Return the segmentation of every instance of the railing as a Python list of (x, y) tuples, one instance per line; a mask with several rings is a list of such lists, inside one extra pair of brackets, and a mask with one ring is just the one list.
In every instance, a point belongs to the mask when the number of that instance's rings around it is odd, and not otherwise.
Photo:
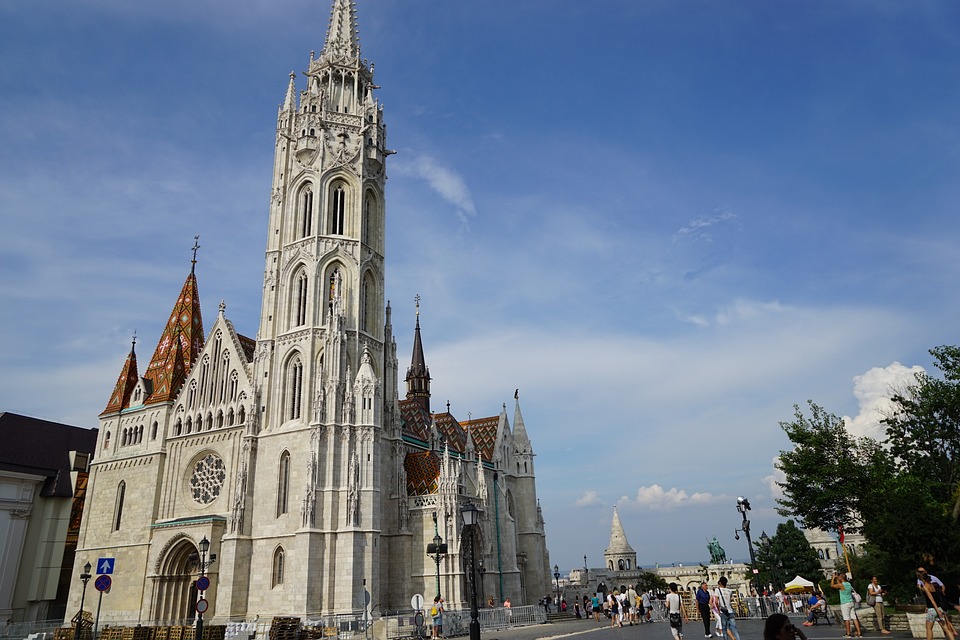
[[(545, 623), (546, 613), (542, 607), (531, 605), (506, 608), (502, 607), (478, 609), (478, 620), (480, 624), (481, 632), (487, 632), (522, 626)], [(387, 638), (408, 638), (417, 637), (416, 613), (412, 609), (392, 613), (381, 618), (387, 623)], [(464, 636), (469, 633), (470, 609), (447, 610), (443, 611), (443, 636), (448, 637)], [(423, 625), (419, 632), (425, 637), (431, 636), (432, 619), (425, 611)]]

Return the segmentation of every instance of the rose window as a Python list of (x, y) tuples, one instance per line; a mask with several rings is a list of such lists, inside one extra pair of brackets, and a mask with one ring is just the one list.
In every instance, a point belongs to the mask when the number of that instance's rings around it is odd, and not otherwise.
[(196, 463), (190, 483), (193, 499), (200, 504), (210, 504), (219, 497), (226, 475), (225, 465), (220, 457), (212, 453), (203, 457)]

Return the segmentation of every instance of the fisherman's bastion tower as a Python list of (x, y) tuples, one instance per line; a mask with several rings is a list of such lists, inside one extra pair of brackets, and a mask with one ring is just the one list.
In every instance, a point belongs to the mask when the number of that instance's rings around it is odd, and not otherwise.
[[(385, 296), (386, 134), (383, 108), (375, 97), (374, 66), (361, 58), (353, 3), (335, 0), (322, 52), (310, 55), (303, 88), (293, 73), (278, 116), (259, 331), (255, 341), (236, 332), (222, 301), (211, 328), (205, 334), (200, 309), (196, 244), (192, 266), (146, 369), (141, 373), (132, 347), (101, 419), (74, 571), (112, 557), (112, 590), (102, 601), (100, 624), (189, 620), (195, 617), (201, 559), (209, 560), (206, 621), (219, 622), (283, 615), (307, 617), (408, 608), (413, 593), (432, 599), (438, 588), (453, 607), (468, 600), (460, 507), (470, 501), (482, 510), (477, 549), (486, 571), (482, 596), (528, 604), (551, 588), (543, 518), (537, 501), (534, 456), (515, 393), (512, 422), (505, 406), (491, 417), (459, 422), (451, 413), (431, 410), (430, 379), (421, 338), (419, 307), (404, 397), (400, 398), (397, 349)], [(425, 550), (438, 534), (450, 551), (437, 566)], [(74, 579), (67, 611), (80, 609), (81, 582)], [(207, 555), (200, 554), (203, 539), (210, 541)]]

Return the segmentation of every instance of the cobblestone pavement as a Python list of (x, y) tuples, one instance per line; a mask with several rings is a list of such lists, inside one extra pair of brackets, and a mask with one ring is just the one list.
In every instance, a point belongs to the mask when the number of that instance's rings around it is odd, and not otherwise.
[[(516, 628), (481, 634), (481, 640), (532, 640), (570, 638), (589, 640), (672, 640), (670, 629), (666, 621), (618, 628), (611, 628), (608, 621), (598, 623), (591, 621), (571, 619), (571, 620)], [(826, 639), (843, 640), (843, 627), (835, 624), (831, 626), (822, 624), (812, 627), (800, 627), (809, 640)], [(737, 625), (742, 640), (762, 640), (763, 620), (737, 619)], [(684, 624), (684, 640), (701, 640), (703, 628), (698, 619)], [(877, 640), (884, 639), (901, 639), (910, 638), (909, 634), (902, 632), (895, 632), (889, 635), (882, 635), (878, 632), (864, 630), (864, 638)], [(805, 618), (797, 617), (793, 621), (799, 625)], [(714, 640), (719, 640), (715, 634)]]

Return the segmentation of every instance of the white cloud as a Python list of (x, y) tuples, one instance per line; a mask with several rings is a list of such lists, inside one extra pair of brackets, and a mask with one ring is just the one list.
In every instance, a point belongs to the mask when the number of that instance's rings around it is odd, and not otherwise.
[(455, 207), (457, 215), (464, 224), (468, 223), (468, 218), (476, 215), (476, 209), (471, 192), (463, 177), (453, 169), (441, 165), (433, 157), (426, 155), (414, 156), (409, 163), (401, 159), (391, 164), (391, 170), (397, 174), (420, 178), (426, 181), (430, 188), (444, 200)]
[(706, 492), (696, 492), (689, 494), (685, 491), (675, 487), (665, 490), (658, 483), (650, 486), (641, 486), (637, 489), (636, 496), (632, 499), (626, 496), (621, 497), (618, 501), (618, 506), (629, 508), (671, 509), (697, 505), (708, 504), (727, 499), (726, 495), (716, 495)]
[(575, 501), (575, 506), (580, 507), (590, 507), (603, 506), (604, 504), (596, 491), (589, 490), (583, 492), (581, 496)]
[(907, 367), (898, 362), (894, 362), (886, 367), (875, 367), (860, 375), (854, 377), (854, 394), (859, 404), (859, 412), (855, 417), (843, 416), (844, 421), (849, 431), (857, 436), (867, 436), (877, 439), (883, 439), (885, 435), (885, 428), (880, 421), (890, 413), (893, 406), (890, 397), (907, 386), (915, 383), (917, 374), (925, 371), (923, 367), (918, 365)]
[(784, 495), (782, 487), (776, 483), (780, 482), (784, 482), (786, 478), (785, 474), (775, 466), (779, 458), (778, 454), (771, 459), (772, 474), (763, 477), (763, 481), (767, 486), (771, 496), (774, 500), (781, 499)]

